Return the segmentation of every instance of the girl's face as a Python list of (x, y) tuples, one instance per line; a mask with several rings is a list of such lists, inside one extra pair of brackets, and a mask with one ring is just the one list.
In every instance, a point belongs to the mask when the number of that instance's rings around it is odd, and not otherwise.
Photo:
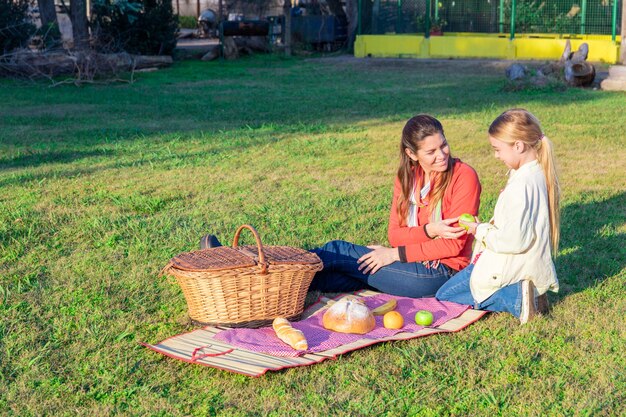
[(411, 160), (418, 162), (424, 171), (428, 174), (431, 172), (443, 172), (447, 169), (450, 152), (450, 149), (446, 139), (442, 134), (438, 133), (433, 135), (425, 137), (420, 143), (416, 154), (407, 148), (404, 149)]
[(519, 143), (511, 144), (503, 142), (489, 135), (489, 140), (491, 144), (494, 151), (494, 157), (502, 161), (508, 168), (513, 169), (518, 169), (520, 165), (521, 159), (521, 155), (519, 151)]

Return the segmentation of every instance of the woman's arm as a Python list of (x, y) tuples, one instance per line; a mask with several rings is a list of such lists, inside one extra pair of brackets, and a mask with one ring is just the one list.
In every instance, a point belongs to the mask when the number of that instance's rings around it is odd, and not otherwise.
[[(444, 197), (446, 200), (446, 209), (445, 216), (451, 218), (456, 218), (465, 212), (476, 216), (479, 210), (481, 187), (476, 172), (467, 165), (460, 165), (458, 170)], [(465, 247), (468, 237), (467, 233), (453, 239), (428, 239), (404, 245), (405, 259), (408, 262), (442, 259), (457, 256), (462, 252)]]

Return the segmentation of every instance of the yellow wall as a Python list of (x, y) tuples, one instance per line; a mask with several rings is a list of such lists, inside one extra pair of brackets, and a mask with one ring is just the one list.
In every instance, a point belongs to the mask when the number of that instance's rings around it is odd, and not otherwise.
[(424, 40), (424, 36), (406, 35), (380, 35), (378, 36), (358, 36), (355, 45), (355, 56), (365, 57), (369, 55), (379, 57), (419, 57), (421, 52), (422, 44)]
[[(545, 34), (523, 35), (511, 41), (506, 35), (478, 34), (459, 33), (440, 36), (432, 36), (427, 39), (422, 35), (363, 35), (357, 36), (355, 47), (355, 57), (407, 57), (440, 58), (486, 58), (555, 60), (559, 59), (565, 47), (566, 39), (557, 35)], [(589, 46), (589, 53), (588, 60), (597, 62), (618, 63), (620, 43), (614, 43), (610, 36), (596, 35), (585, 36), (572, 36), (570, 40), (573, 50), (577, 50), (581, 43), (586, 42)]]
[(430, 52), (430, 56), (435, 58), (454, 57), (502, 58), (508, 58), (508, 50), (510, 43), (508, 39), (495, 37), (491, 38), (483, 37), (479, 38), (450, 36), (432, 36), (429, 38)]

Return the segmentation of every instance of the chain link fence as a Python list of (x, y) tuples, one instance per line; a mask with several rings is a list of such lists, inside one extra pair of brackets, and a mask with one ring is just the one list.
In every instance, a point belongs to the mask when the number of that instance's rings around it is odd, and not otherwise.
[(615, 36), (620, 34), (621, 14), (621, 0), (359, 0), (359, 24), (358, 29), (360, 34), (409, 33), (427, 33), (438, 34), (442, 32), (498, 33), (512, 36), (519, 34), (598, 34)]

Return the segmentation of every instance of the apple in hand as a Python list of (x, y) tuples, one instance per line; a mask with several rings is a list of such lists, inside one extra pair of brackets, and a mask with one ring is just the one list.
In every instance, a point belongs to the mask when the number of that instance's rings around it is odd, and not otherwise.
[(415, 317), (415, 321), (417, 325), (424, 326), (428, 326), (432, 324), (433, 320), (433, 314), (429, 311), (425, 310), (421, 310), (416, 313)]
[(468, 227), (467, 223), (474, 223), (476, 222), (475, 217), (470, 214), (466, 213), (465, 213), (459, 216), (459, 226), (465, 228), (463, 229), (469, 230), (469, 225)]

